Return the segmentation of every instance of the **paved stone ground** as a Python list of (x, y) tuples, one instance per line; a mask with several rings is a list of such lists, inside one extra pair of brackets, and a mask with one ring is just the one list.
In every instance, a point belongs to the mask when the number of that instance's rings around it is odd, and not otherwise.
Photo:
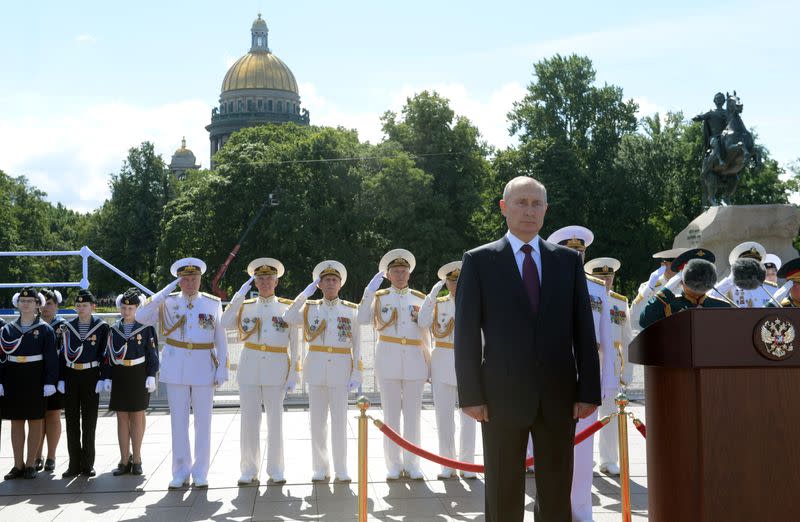
[[(56, 474), (41, 473), (36, 480), (0, 481), (0, 520), (25, 522), (47, 520), (88, 522), (92, 520), (222, 520), (319, 521), (334, 522), (355, 520), (357, 485), (310, 484), (310, 446), (307, 411), (286, 412), (285, 433), (286, 485), (238, 488), (235, 483), (239, 475), (239, 412), (235, 409), (217, 409), (212, 424), (212, 463), (209, 475), (210, 489), (204, 490), (167, 491), (170, 478), (170, 420), (164, 411), (149, 411), (143, 451), (144, 476), (113, 477), (111, 471), (119, 461), (115, 416), (106, 413), (98, 420), (96, 478), (64, 480), (59, 477), (67, 466), (65, 434), (58, 448)], [(436, 480), (438, 465), (423, 462), (426, 481), (386, 483), (382, 452), (382, 434), (370, 425), (369, 450), (369, 497), (370, 520), (393, 521), (483, 521), (483, 480)], [(630, 426), (633, 520), (647, 520), (647, 483), (644, 439)], [(621, 520), (619, 478), (605, 476), (595, 471), (593, 494), (595, 522)], [(434, 412), (427, 408), (423, 413), (423, 445), (434, 452), (437, 448)], [(4, 421), (0, 446), (0, 470), (3, 474), (13, 466), (9, 436), (10, 425)], [(356, 410), (351, 410), (348, 451), (351, 475), (356, 478)], [(528, 478), (525, 521), (532, 520), (534, 481)], [(631, 411), (644, 420), (644, 406), (634, 404)], [(380, 410), (370, 412), (380, 418)], [(262, 481), (267, 476), (262, 466)]]

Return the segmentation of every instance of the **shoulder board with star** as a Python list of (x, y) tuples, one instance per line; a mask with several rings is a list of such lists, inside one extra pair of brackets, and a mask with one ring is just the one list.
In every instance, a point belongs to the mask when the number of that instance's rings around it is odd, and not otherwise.
[(604, 281), (600, 279), (593, 276), (587, 274), (586, 277), (587, 281), (589, 281), (605, 286), (605, 285)]
[(201, 292), (202, 295), (206, 297), (217, 301), (221, 301), (221, 298), (212, 294), (207, 293), (205, 292)]
[(253, 303), (257, 301), (257, 298), (250, 298), (252, 299), (247, 299), (243, 301), (243, 304), (249, 304)]
[(609, 294), (610, 296), (626, 303), (628, 303), (628, 298), (625, 296), (610, 290)]
[(764, 283), (770, 286), (778, 288), (777, 287), (777, 283), (770, 281), (765, 280)]
[(449, 300), (450, 298), (449, 294), (448, 296), (437, 297), (437, 302), (444, 302)]
[(382, 296), (387, 294), (391, 291), (388, 288), (387, 289), (383, 289), (376, 291), (375, 295), (378, 296)]
[(346, 306), (352, 308), (357, 309), (358, 307), (358, 305), (354, 303), (345, 300), (341, 300), (341, 303)]
[(288, 305), (292, 305), (294, 301), (291, 299), (280, 297), (278, 297), (277, 300), (279, 303)]
[(410, 289), (410, 293), (415, 296), (419, 298), (424, 299), (426, 296), (426, 294), (425, 294), (420, 291), (412, 289)]

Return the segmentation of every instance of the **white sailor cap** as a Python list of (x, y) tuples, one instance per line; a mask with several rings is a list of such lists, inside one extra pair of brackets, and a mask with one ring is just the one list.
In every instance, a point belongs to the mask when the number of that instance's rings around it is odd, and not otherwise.
[(782, 265), (782, 261), (776, 254), (768, 253), (763, 260), (763, 264), (768, 268), (774, 268), (779, 271)]
[(590, 275), (597, 276), (611, 275), (617, 272), (621, 266), (621, 262), (615, 258), (605, 257), (596, 258), (584, 264), (585, 273)]
[(746, 241), (738, 245), (730, 252), (729, 259), (729, 264), (733, 265), (736, 260), (740, 258), (750, 258), (755, 259), (760, 262), (764, 260), (766, 256), (766, 249), (759, 243), (752, 241)]
[(666, 250), (658, 252), (652, 255), (652, 258), (661, 260), (665, 262), (668, 261), (670, 262), (688, 250), (688, 248), (684, 247), (680, 247)]
[(582, 226), (573, 225), (561, 228), (552, 233), (547, 239), (548, 242), (557, 244), (583, 252), (593, 242), (594, 236), (592, 232), (587, 228)]
[(460, 274), (462, 263), (461, 261), (455, 261), (448, 263), (439, 268), (437, 275), (440, 280), (446, 280), (457, 281)]
[(379, 272), (385, 272), (389, 269), (396, 266), (404, 266), (408, 267), (410, 272), (413, 272), (416, 262), (414, 255), (409, 251), (405, 249), (393, 249), (386, 253), (382, 258), (379, 264)]
[(206, 264), (200, 259), (191, 257), (187, 257), (179, 260), (173, 263), (170, 270), (173, 276), (180, 277), (190, 275), (203, 275), (206, 271)]
[(347, 279), (347, 270), (343, 264), (334, 260), (325, 260), (315, 266), (312, 272), (312, 276), (314, 280), (329, 275), (333, 275), (338, 276), (341, 280), (341, 284), (343, 287)]
[(263, 257), (254, 260), (250, 262), (247, 268), (247, 272), (249, 276), (273, 275), (279, 278), (283, 276), (285, 272), (284, 265), (278, 260), (273, 258)]

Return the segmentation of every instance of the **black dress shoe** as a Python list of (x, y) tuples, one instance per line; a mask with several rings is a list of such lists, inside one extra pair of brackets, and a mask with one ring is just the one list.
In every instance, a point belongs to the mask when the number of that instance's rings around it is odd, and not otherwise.
[(33, 467), (26, 467), (24, 470), (23, 474), (23, 478), (26, 479), (35, 479), (37, 475), (37, 470)]
[(35, 460), (35, 463), (34, 467), (37, 472), (42, 470), (44, 466), (43, 460), (40, 458), (39, 458)]
[(119, 476), (130, 473), (132, 464), (130, 461), (126, 464), (119, 463), (116, 469), (113, 470), (112, 474), (115, 476)]
[(80, 474), (84, 476), (91, 477), (92, 477), (96, 476), (96, 472), (94, 468), (92, 467), (93, 468), (89, 468), (81, 470)]
[(19, 478), (23, 476), (24, 474), (24, 470), (20, 468), (14, 467), (13, 466), (9, 473), (7, 473), (4, 477), (5, 480), (11, 480)]
[(44, 464), (44, 471), (46, 471), (51, 472), (55, 470), (56, 464), (55, 460), (53, 459), (46, 459), (46, 460)]
[(143, 471), (141, 462), (137, 463), (133, 462), (135, 463), (131, 463), (131, 469), (130, 473), (133, 475), (142, 475)]
[(69, 468), (64, 472), (62, 474), (62, 478), (72, 478), (77, 476), (80, 474), (80, 470), (76, 468)]

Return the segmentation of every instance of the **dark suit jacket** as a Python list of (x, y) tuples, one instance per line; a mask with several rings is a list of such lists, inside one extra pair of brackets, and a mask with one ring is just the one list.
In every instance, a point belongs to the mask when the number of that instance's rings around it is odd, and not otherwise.
[[(500, 240), (484, 245), (465, 253), (456, 296), (455, 345), (455, 362), (460, 407), (488, 404), (490, 421), (532, 422), (540, 404), (545, 416), (562, 415), (566, 407), (571, 415), (573, 402), (601, 404), (599, 359), (585, 275), (580, 255), (573, 250), (540, 240), (542, 280), (538, 315), (533, 315), (510, 244), (504, 235)], [(481, 330), (486, 338), (482, 345)]]

